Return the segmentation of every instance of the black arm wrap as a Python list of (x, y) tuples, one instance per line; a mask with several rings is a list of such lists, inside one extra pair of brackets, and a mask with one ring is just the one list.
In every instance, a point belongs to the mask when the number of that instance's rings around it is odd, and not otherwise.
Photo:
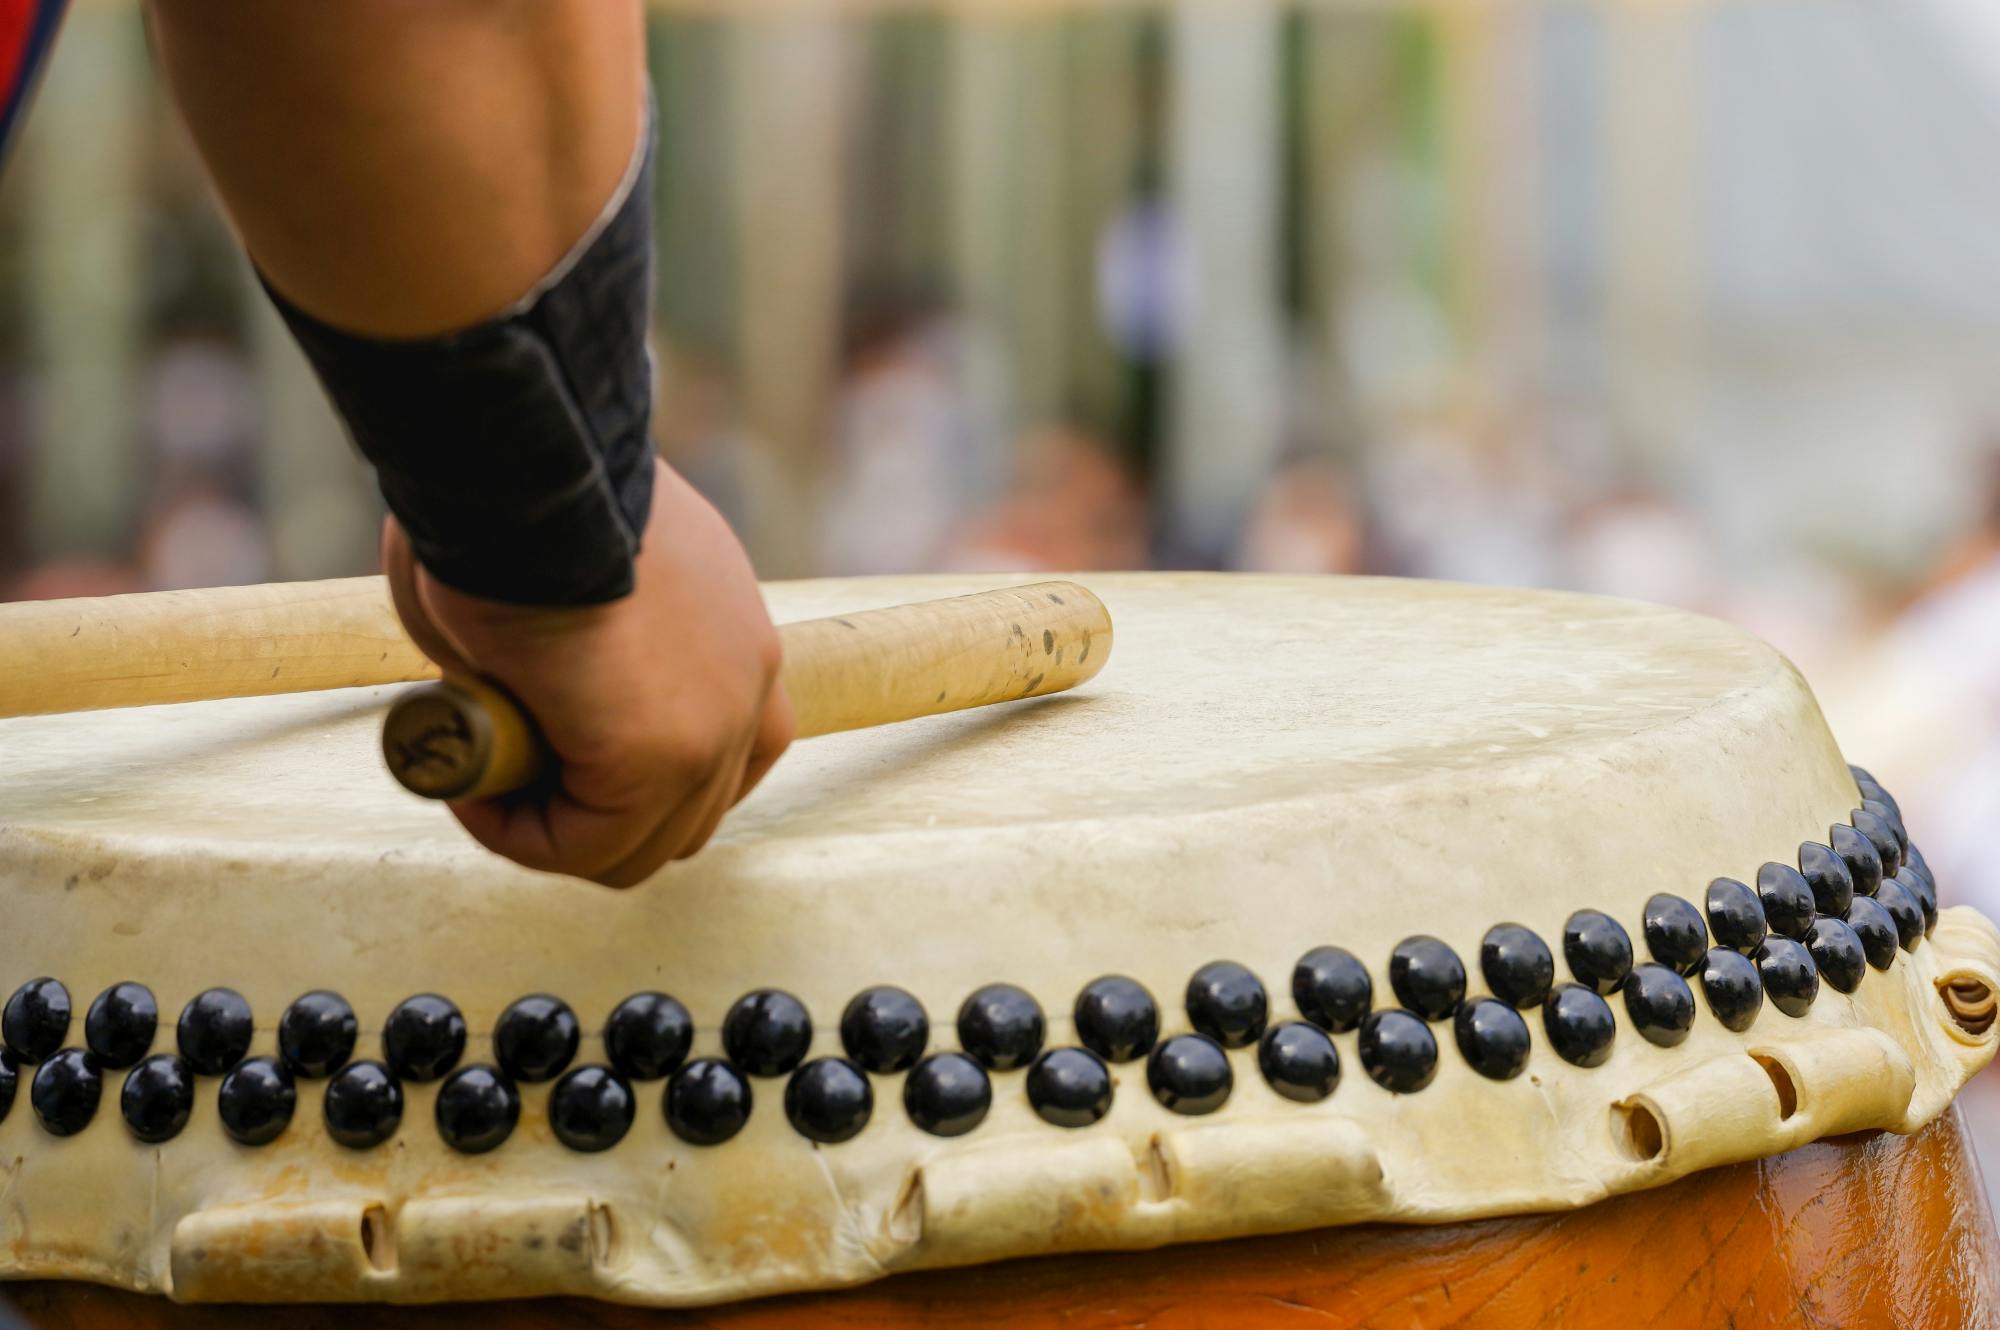
[(614, 601), (633, 589), (633, 564), (652, 499), (654, 455), (648, 432), (652, 385), (646, 338), (651, 273), (650, 134), (624, 199), (596, 233), (516, 307), (490, 322), (434, 338), (396, 342), (358, 336), (327, 327), (265, 286), (378, 478), (381, 491), (430, 575), (468, 594), (521, 605), (576, 606)]

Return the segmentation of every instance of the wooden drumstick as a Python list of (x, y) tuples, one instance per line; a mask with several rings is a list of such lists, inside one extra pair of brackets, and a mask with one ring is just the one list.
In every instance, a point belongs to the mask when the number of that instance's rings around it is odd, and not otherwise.
[[(1073, 582), (1054, 581), (789, 624), (780, 628), (784, 660), (781, 677), (794, 709), (800, 738), (1064, 691), (1095, 676), (1111, 650), (1113, 636), (1110, 616), (1096, 596)], [(531, 722), (508, 695), (482, 682), (453, 679), (408, 690), (390, 709), (383, 730), (383, 752), (392, 774), (409, 789), (427, 798), (486, 799), (530, 785), (547, 771), (547, 757)]]
[(372, 577), (0, 604), (0, 716), (19, 716), (361, 686), (437, 678), (438, 670), (405, 635), (397, 619), (383, 577)]

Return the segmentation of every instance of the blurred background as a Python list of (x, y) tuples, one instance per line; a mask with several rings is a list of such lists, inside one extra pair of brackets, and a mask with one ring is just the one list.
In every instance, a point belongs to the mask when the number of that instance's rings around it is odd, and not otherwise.
[[(1188, 568), (1373, 573), (1586, 589), (1682, 605), (1739, 622), (1785, 649), (1816, 687), (1843, 748), (1895, 790), (1949, 900), (2000, 906), (2000, 380), (2000, 9), (1986, 0), (1571, 1), (991, 3), (655, 8), (649, 44), (658, 103), (657, 443), (738, 526), (765, 577), (950, 569)], [(0, 195), (0, 596), (25, 599), (372, 571), (378, 500), (303, 363), (258, 295), (153, 70), (135, 3), (76, 0)], [(1966, 1096), (1976, 1127), (2000, 1151), (2000, 1073)]]

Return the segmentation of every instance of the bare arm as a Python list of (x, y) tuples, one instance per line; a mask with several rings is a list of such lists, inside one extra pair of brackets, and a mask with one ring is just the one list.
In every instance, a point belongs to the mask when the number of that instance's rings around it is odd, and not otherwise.
[(494, 314), (531, 287), (588, 229), (628, 166), (641, 131), (645, 92), (643, 21), (640, 0), (263, 0), (247, 4), (197, 0), (150, 0), (156, 44), (176, 98), (251, 256), (276, 288), (319, 319), (351, 331), (396, 338), (442, 332)]

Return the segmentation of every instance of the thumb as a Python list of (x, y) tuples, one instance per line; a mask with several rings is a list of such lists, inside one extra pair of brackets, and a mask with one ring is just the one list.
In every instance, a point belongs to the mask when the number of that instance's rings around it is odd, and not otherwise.
[(452, 644), (425, 607), (418, 585), (420, 569), (407, 535), (392, 514), (384, 519), (381, 547), (381, 562), (396, 612), (406, 632), (422, 653), (434, 662), (448, 675), (473, 676), (477, 673)]

